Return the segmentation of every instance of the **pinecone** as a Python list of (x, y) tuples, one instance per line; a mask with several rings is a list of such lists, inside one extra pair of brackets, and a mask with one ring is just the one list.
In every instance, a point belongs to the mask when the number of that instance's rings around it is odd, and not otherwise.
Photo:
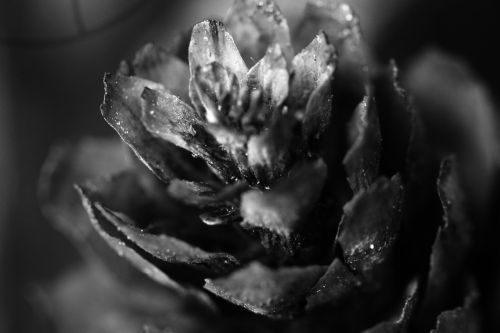
[[(442, 61), (442, 55), (430, 55), (417, 65), (408, 86), (415, 89), (414, 99), (402, 88), (395, 62), (384, 65), (374, 64), (362, 39), (357, 17), (348, 5), (326, 0), (310, 0), (292, 41), (287, 22), (273, 1), (236, 0), (223, 22), (208, 20), (194, 26), (188, 42), (183, 39), (168, 49), (151, 44), (140, 50), (133, 61), (123, 61), (116, 74), (104, 76), (105, 95), (101, 110), (103, 117), (122, 139), (87, 139), (76, 145), (57, 146), (50, 155), (42, 173), (41, 190), (47, 216), (80, 247), (93, 264), (58, 282), (48, 297), (61, 332), (333, 332), (420, 332), (435, 328), (435, 332), (480, 332), (483, 315), (477, 273), (471, 262), (477, 246), (479, 201), (488, 199), (488, 192), (469, 179), (479, 163), (486, 185), (498, 168), (495, 150), (482, 151), (485, 142), (497, 148), (495, 127), (478, 140), (476, 132), (450, 122), (450, 133), (469, 143), (466, 148), (442, 139), (433, 110), (444, 109), (459, 113), (467, 107), (478, 107), (480, 120), (494, 120), (487, 97), (470, 74), (451, 77), (452, 68)], [(439, 102), (439, 88), (445, 94), (454, 91), (461, 95), (447, 104)], [(435, 78), (436, 96), (428, 96), (424, 83)], [(469, 157), (478, 157), (473, 166)]]

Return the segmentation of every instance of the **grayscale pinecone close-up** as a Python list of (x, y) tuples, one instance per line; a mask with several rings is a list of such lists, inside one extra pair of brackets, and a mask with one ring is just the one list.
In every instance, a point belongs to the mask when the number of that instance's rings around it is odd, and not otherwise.
[(236, 0), (223, 20), (203, 20), (170, 45), (147, 44), (130, 60), (122, 61), (115, 73), (104, 75), (103, 119), (119, 134), (116, 138), (84, 138), (79, 143), (54, 146), (43, 168), (40, 183), (40, 195), (45, 215), (80, 249), (88, 264), (64, 276), (44, 293), (42, 300), (60, 332), (481, 332), (496, 319), (493, 313), (500, 308), (500, 284), (486, 271), (500, 264), (490, 261), (485, 269), (478, 262), (486, 257), (481, 245), (488, 237), (489, 226), (498, 215), (491, 209), (498, 168), (499, 141), (493, 104), (480, 81), (459, 61), (439, 51), (428, 51), (400, 74), (396, 61), (376, 61), (363, 37), (356, 13), (347, 4), (327, 0), (310, 0), (296, 29), (290, 30), (286, 19), (272, 0)]

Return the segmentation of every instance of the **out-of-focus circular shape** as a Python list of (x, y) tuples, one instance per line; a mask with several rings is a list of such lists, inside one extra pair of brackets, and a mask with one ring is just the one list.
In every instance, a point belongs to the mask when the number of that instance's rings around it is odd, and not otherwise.
[(42, 1), (32, 0), (0, 1), (0, 43), (15, 46), (48, 46), (73, 41), (88, 35), (99, 33), (109, 27), (133, 15), (143, 7), (148, 7), (150, 3), (137, 0), (46, 0)]

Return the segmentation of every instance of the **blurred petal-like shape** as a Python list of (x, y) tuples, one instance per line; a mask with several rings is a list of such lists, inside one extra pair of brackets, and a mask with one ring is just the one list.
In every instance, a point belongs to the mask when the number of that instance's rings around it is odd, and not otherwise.
[(242, 82), (248, 70), (231, 36), (226, 30), (222, 23), (214, 20), (206, 20), (194, 26), (192, 33), (192, 37), (189, 46), (189, 63), (192, 79), (198, 67), (203, 67), (214, 62), (218, 62), (231, 73), (235, 74), (239, 81)]
[(267, 128), (257, 135), (250, 136), (247, 143), (247, 151), (248, 163), (254, 174), (258, 182), (262, 185), (267, 186), (275, 180), (280, 178), (290, 163), (292, 152), (297, 147), (293, 147), (294, 141), (294, 132), (297, 122), (293, 115), (285, 112), (286, 108), (282, 115)]
[(306, 147), (311, 140), (318, 140), (329, 125), (332, 111), (332, 85), (333, 75), (335, 68), (336, 57), (335, 48), (328, 42), (327, 37), (323, 32), (320, 32), (309, 45), (294, 57), (292, 64), (292, 77), (290, 87), (290, 92), (288, 102), (294, 110), (304, 110), (303, 120), (303, 135)]
[(178, 284), (152, 263), (139, 254), (137, 251), (130, 247), (118, 237), (116, 235), (112, 235), (106, 231), (107, 227), (103, 225), (109, 222), (111, 215), (103, 209), (100, 205), (93, 202), (88, 198), (83, 189), (78, 188), (81, 196), (83, 204), (88, 214), (93, 226), (99, 234), (116, 253), (127, 260), (140, 271), (159, 284), (173, 289), (174, 290), (183, 291), (183, 287)]
[(485, 87), (468, 69), (464, 64), (451, 57), (436, 51), (428, 51), (415, 61), (405, 76), (408, 87), (414, 96), (416, 107), (428, 130), (433, 142), (447, 152), (456, 153), (461, 169), (464, 189), (471, 192), (471, 198), (475, 201), (476, 209), (481, 211), (487, 203), (486, 197), (490, 194), (492, 180), (499, 164), (500, 158), (500, 143), (498, 135), (498, 120), (493, 103)]
[(287, 267), (273, 270), (257, 262), (253, 262), (247, 266), (233, 273), (227, 277), (213, 280), (207, 279), (205, 288), (215, 294), (229, 301), (245, 308), (255, 313), (274, 318), (291, 318), (303, 312), (301, 306), (309, 290), (326, 270), (324, 266), (292, 267)]
[(332, 92), (332, 83), (331, 79), (328, 79), (313, 91), (306, 106), (304, 117), (303, 116), (302, 134), (305, 146), (306, 145), (314, 146), (312, 144), (319, 141), (325, 136), (322, 135), (326, 132), (330, 125), (332, 117), (332, 107), (333, 109), (332, 101), (333, 97)]
[(229, 154), (236, 165), (242, 177), (248, 181), (254, 182), (254, 178), (250, 170), (247, 155), (248, 155), (247, 148), (247, 136), (230, 127), (218, 124), (207, 124), (205, 127), (208, 132), (212, 135), (220, 146)]
[(359, 20), (351, 7), (346, 3), (336, 0), (308, 0), (305, 10), (303, 20), (299, 26), (300, 30), (297, 38), (299, 42), (306, 44), (321, 29), (325, 31), (333, 44), (337, 44), (348, 35), (359, 32)]
[(368, 189), (377, 176), (379, 171), (379, 167), (381, 147), (382, 140), (380, 131), (379, 120), (373, 96), (366, 96), (355, 110), (348, 129), (350, 147), (342, 162), (345, 166), (349, 183), (354, 193), (364, 189)]
[(400, 176), (396, 175), (391, 179), (381, 178), (376, 181), (368, 189), (357, 194), (344, 208), (344, 215), (339, 230), (338, 242), (342, 249), (344, 257), (350, 268), (366, 278), (371, 279), (374, 270), (390, 256), (400, 229), (400, 216), (403, 194), (403, 190)]
[(320, 30), (324, 30), (330, 41), (335, 46), (339, 55), (337, 69), (338, 77), (346, 87), (345, 89), (359, 95), (363, 93), (363, 88), (367, 81), (367, 68), (368, 62), (364, 44), (361, 35), (358, 18), (352, 9), (348, 4), (340, 2), (336, 0), (309, 0), (306, 6), (304, 17), (302, 21), (298, 26), (297, 37), (296, 41), (301, 47), (307, 44)]
[(336, 307), (342, 306), (347, 301), (354, 297), (358, 296), (356, 293), (362, 284), (362, 280), (357, 277), (337, 258), (331, 264), (326, 272), (311, 289), (307, 298), (307, 304), (306, 309), (309, 311), (313, 310), (318, 307), (326, 305), (332, 305)]
[(226, 186), (219, 190), (205, 184), (184, 181), (178, 180), (174, 180), (169, 184), (168, 191), (171, 196), (187, 204), (201, 208), (201, 212), (200, 217), (203, 222), (209, 225), (225, 224), (235, 222), (241, 219), (238, 208), (239, 202), (239, 196), (244, 190), (248, 188), (247, 184), (243, 182)]
[(191, 182), (180, 180), (173, 180), (168, 187), (168, 193), (172, 196), (188, 204), (189, 204), (201, 207), (205, 207), (219, 205), (221, 201), (229, 201), (236, 200), (241, 192), (245, 190), (248, 187), (246, 183), (242, 182), (233, 184), (217, 189), (206, 184)]
[(401, 85), (400, 72), (395, 61), (390, 61), (388, 65), (379, 69), (373, 79), (373, 96), (376, 102), (377, 112), (379, 117), (381, 137), (383, 138), (382, 143), (380, 160), (380, 173), (386, 175), (390, 176), (400, 172), (404, 172), (409, 150), (410, 138), (412, 131), (412, 115), (409, 94)]
[(418, 293), (418, 286), (416, 282), (413, 282), (409, 287), (408, 294), (405, 299), (402, 307), (396, 318), (392, 320), (382, 322), (369, 329), (363, 331), (362, 333), (405, 333), (410, 331), (410, 322), (413, 318), (416, 308), (419, 296)]
[(233, 5), (226, 14), (225, 23), (229, 31), (235, 39), (236, 44), (243, 54), (247, 63), (252, 63), (263, 57), (267, 49), (270, 45), (279, 44), (286, 58), (290, 60), (293, 55), (288, 24), (277, 5), (273, 0), (235, 0)]
[(144, 101), (142, 112), (142, 121), (147, 129), (153, 134), (162, 138), (186, 150), (190, 150), (190, 144), (196, 133), (195, 126), (200, 126), (201, 119), (198, 115), (192, 108), (177, 97), (171, 94), (167, 91), (155, 90), (146, 87), (140, 96)]
[(57, 146), (53, 148), (41, 171), (39, 193), (42, 204), (43, 212), (46, 216), (56, 227), (73, 240), (83, 257), (92, 264), (98, 263), (107, 269), (119, 280), (126, 283), (143, 283), (146, 279), (132, 267), (129, 263), (118, 256), (106, 243), (90, 224), (86, 213), (74, 185), (95, 177), (104, 176), (134, 167), (133, 158), (125, 144), (118, 139), (89, 139), (83, 140), (77, 144), (69, 144)]
[(198, 110), (206, 121), (211, 124), (221, 123), (228, 124), (229, 122), (228, 116), (234, 106), (237, 102), (239, 91), (239, 85), (237, 77), (217, 62), (213, 62), (203, 66), (197, 67), (192, 81), (194, 92), (197, 96), (197, 101), (199, 101)]
[(327, 173), (327, 168), (322, 159), (306, 163), (293, 169), (288, 177), (284, 179), (267, 191), (252, 190), (243, 194), (240, 208), (243, 219), (242, 226), (250, 230), (255, 230), (259, 232), (263, 246), (273, 251), (283, 252), (284, 256), (293, 254), (301, 244), (297, 234), (304, 225), (312, 222), (305, 219), (316, 203), (321, 193)]
[[(92, 181), (80, 186), (80, 194), (95, 228), (118, 254), (122, 253), (128, 259), (142, 270), (149, 273), (156, 273), (150, 266), (155, 267), (161, 273), (166, 272), (172, 278), (195, 283), (200, 282), (202, 278), (221, 275), (231, 269), (239, 263), (233, 256), (225, 254), (220, 251), (205, 251), (196, 245), (196, 239), (189, 235), (203, 233), (204, 228), (218, 236), (218, 243), (212, 245), (213, 248), (220, 248), (229, 244), (224, 241), (224, 230), (211, 230), (196, 218), (196, 210), (190, 214), (185, 213), (180, 203), (174, 201), (163, 193), (162, 188), (150, 183), (134, 173), (122, 173), (111, 178)], [(233, 233), (231, 241), (243, 243)], [(155, 279), (164, 283), (164, 277), (155, 275)], [(206, 232), (203, 236), (208, 240), (210, 234)], [(131, 193), (122, 191), (127, 188)], [(126, 253), (125, 248), (130, 248)]]
[(173, 178), (180, 177), (195, 180), (202, 180), (206, 178), (206, 172), (200, 171), (200, 167), (189, 154), (181, 150), (174, 145), (154, 137), (146, 130), (141, 121), (141, 96), (145, 87), (154, 88), (162, 88), (158, 84), (135, 77), (127, 77), (119, 74), (112, 76), (108, 74), (104, 79), (106, 93), (101, 108), (101, 113), (110, 126), (118, 133), (124, 142), (128, 144), (135, 153), (158, 178), (166, 182)]
[(446, 333), (459, 332), (476, 333), (483, 332), (481, 324), (481, 319), (478, 313), (477, 294), (473, 292), (472, 294), (467, 297), (463, 306), (450, 310), (442, 312), (437, 318), (436, 328), (431, 331), (431, 333)]
[(201, 323), (205, 317), (211, 314), (210, 310), (200, 305), (198, 301), (186, 295), (178, 295), (160, 287), (126, 286), (119, 284), (98, 267), (92, 266), (83, 266), (70, 272), (62, 277), (51, 287), (43, 290), (41, 296), (42, 303), (50, 316), (54, 321), (58, 332), (91, 333), (135, 333), (142, 332), (142, 327), (147, 323), (162, 323), (167, 322), (178, 331), (187, 332), (199, 331), (203, 327)]
[(120, 214), (110, 215), (109, 221), (131, 242), (154, 257), (167, 264), (159, 266), (167, 270), (170, 265), (174, 268), (179, 270), (183, 268), (198, 271), (209, 276), (226, 274), (238, 265), (238, 260), (231, 255), (223, 253), (210, 253), (189, 244), (179, 239), (162, 234), (154, 234), (138, 228), (124, 216), (120, 216)]
[(199, 116), (192, 108), (177, 97), (163, 90), (153, 90), (146, 87), (141, 95), (143, 100), (142, 118), (142, 122), (148, 131), (154, 135), (191, 152), (195, 156), (199, 157), (204, 160), (217, 176), (223, 180), (227, 180), (234, 179), (238, 172), (227, 156), (220, 148), (211, 135), (207, 133)]
[(88, 138), (74, 145), (67, 144), (58, 146), (52, 149), (42, 169), (40, 180), (39, 194), (42, 201), (44, 214), (56, 224), (61, 231), (76, 239), (85, 238), (89, 227), (86, 216), (77, 193), (74, 188), (74, 184), (80, 183), (92, 178), (109, 175), (130, 168), (133, 163), (125, 145), (118, 139), (92, 139)]
[(331, 80), (335, 69), (336, 54), (334, 46), (328, 42), (327, 36), (324, 32), (320, 32), (311, 43), (293, 58), (292, 65), (292, 71), (293, 75), (290, 86), (290, 91), (289, 102), (296, 108), (304, 108), (309, 100), (313, 91), (326, 82)]
[(420, 321), (428, 326), (440, 312), (456, 305), (466, 291), (467, 287), (459, 277), (465, 275), (470, 263), (470, 251), (474, 237), (477, 233), (476, 227), (471, 219), (467, 209), (470, 198), (466, 196), (463, 190), (459, 176), (459, 165), (455, 157), (449, 156), (442, 160), (437, 187), (444, 214), (443, 218), (444, 224), (438, 230), (432, 248), (426, 287), (423, 300), (423, 309)]
[(190, 102), (188, 88), (190, 73), (189, 68), (185, 63), (156, 44), (148, 44), (138, 51), (132, 63), (133, 70), (133, 74), (144, 79), (159, 83), (166, 89), (186, 102)]
[(289, 75), (287, 67), (287, 62), (284, 53), (279, 44), (274, 44), (269, 47), (264, 57), (248, 71), (247, 84), (252, 88), (258, 85), (262, 88), (264, 102), (269, 112), (273, 112), (277, 107), (281, 106), (288, 96), (289, 90)]

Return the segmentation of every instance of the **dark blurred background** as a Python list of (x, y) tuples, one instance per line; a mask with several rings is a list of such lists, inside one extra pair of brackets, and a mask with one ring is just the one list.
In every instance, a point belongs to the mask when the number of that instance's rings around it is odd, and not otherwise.
[[(223, 17), (232, 0), (147, 0), (0, 0), (0, 332), (44, 332), (44, 317), (33, 308), (31, 296), (38, 287), (48, 283), (72, 264), (80, 260), (73, 246), (42, 217), (36, 197), (38, 173), (50, 146), (62, 140), (74, 141), (83, 136), (112, 136), (112, 132), (101, 118), (99, 108), (103, 94), (102, 76), (106, 72), (114, 71), (121, 59), (132, 57), (135, 50), (151, 40), (166, 44), (178, 33), (207, 17)], [(494, 13), (487, 1), (375, 0), (350, 0), (360, 15), (364, 32), (378, 59), (382, 61), (394, 55), (404, 68), (427, 46), (436, 46), (464, 59), (487, 84), (492, 94), (496, 96), (499, 81), (497, 59), (500, 59), (494, 36), (498, 29)], [(305, 0), (278, 0), (292, 27), (300, 16)]]

